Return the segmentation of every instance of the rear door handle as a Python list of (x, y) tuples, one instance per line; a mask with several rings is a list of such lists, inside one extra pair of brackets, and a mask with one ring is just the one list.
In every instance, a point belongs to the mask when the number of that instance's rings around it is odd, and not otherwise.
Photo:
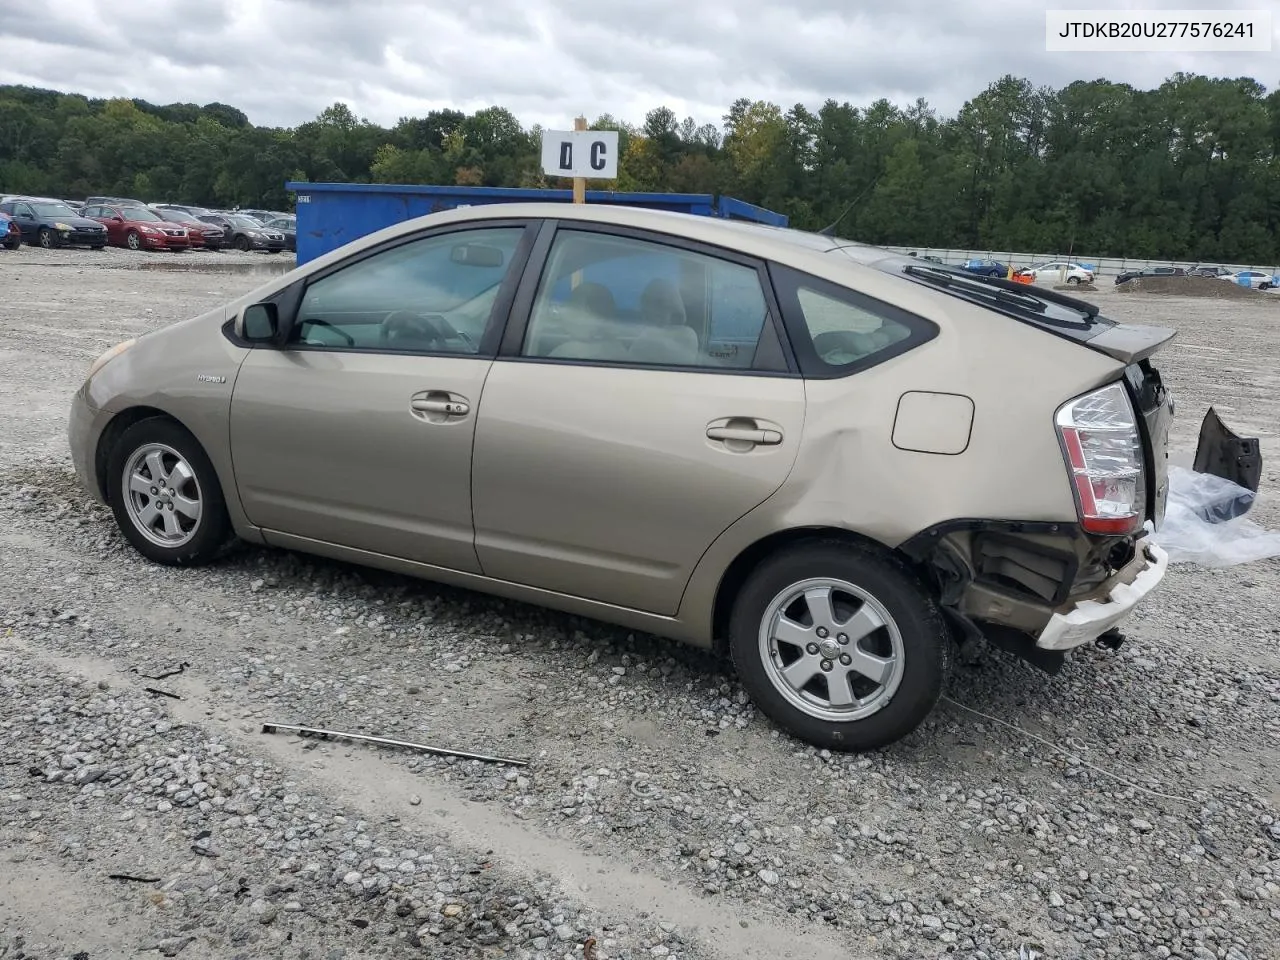
[(738, 441), (764, 445), (771, 445), (780, 443), (782, 439), (781, 433), (773, 430), (732, 427), (709, 427), (707, 431), (708, 438), (720, 441)]
[(749, 418), (726, 418), (707, 424), (706, 435), (709, 439), (735, 447), (762, 445), (776, 445), (782, 442), (783, 434), (780, 426), (771, 422)]

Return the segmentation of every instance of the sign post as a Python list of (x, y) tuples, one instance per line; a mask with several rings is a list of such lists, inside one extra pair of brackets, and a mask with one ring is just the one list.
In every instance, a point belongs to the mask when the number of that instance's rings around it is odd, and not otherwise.
[(616, 180), (618, 173), (618, 153), (619, 133), (614, 130), (591, 131), (587, 129), (585, 117), (577, 117), (572, 131), (544, 130), (541, 147), (543, 172), (548, 176), (573, 178), (573, 203), (585, 203), (586, 179)]
[[(584, 177), (576, 176), (573, 182), (573, 203), (585, 203), (586, 181)], [(581, 132), (586, 130), (587, 122), (585, 116), (580, 116), (575, 119), (574, 128), (575, 132)]]

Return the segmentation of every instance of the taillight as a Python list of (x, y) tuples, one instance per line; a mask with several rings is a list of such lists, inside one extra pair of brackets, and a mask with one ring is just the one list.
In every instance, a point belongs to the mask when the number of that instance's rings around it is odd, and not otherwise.
[(1136, 532), (1142, 525), (1146, 491), (1141, 439), (1135, 410), (1122, 383), (1117, 382), (1072, 400), (1059, 409), (1055, 419), (1073, 485), (1080, 520), (1085, 531), (1100, 534), (1124, 535)]

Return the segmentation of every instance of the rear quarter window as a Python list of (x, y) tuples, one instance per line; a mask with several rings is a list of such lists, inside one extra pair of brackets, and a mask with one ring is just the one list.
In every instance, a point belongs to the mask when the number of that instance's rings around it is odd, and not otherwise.
[(770, 271), (779, 300), (786, 328), (802, 374), (809, 378), (834, 378), (854, 374), (902, 354), (935, 337), (939, 329), (931, 321), (843, 286), (787, 267), (771, 264)]

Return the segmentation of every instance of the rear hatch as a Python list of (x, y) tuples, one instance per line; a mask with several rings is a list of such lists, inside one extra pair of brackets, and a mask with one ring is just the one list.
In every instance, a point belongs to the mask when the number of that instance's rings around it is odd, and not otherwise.
[(949, 265), (927, 263), (878, 248), (833, 238), (831, 252), (839, 252), (865, 265), (932, 288), (1005, 315), (1114, 358), (1125, 365), (1123, 378), (1140, 420), (1148, 475), (1147, 516), (1157, 530), (1163, 523), (1168, 494), (1168, 436), (1174, 405), (1157, 369), (1151, 364), (1150, 357), (1174, 338), (1177, 332), (1172, 328), (1124, 324), (1102, 316), (1096, 305), (1069, 295), (1000, 278), (977, 275)]

